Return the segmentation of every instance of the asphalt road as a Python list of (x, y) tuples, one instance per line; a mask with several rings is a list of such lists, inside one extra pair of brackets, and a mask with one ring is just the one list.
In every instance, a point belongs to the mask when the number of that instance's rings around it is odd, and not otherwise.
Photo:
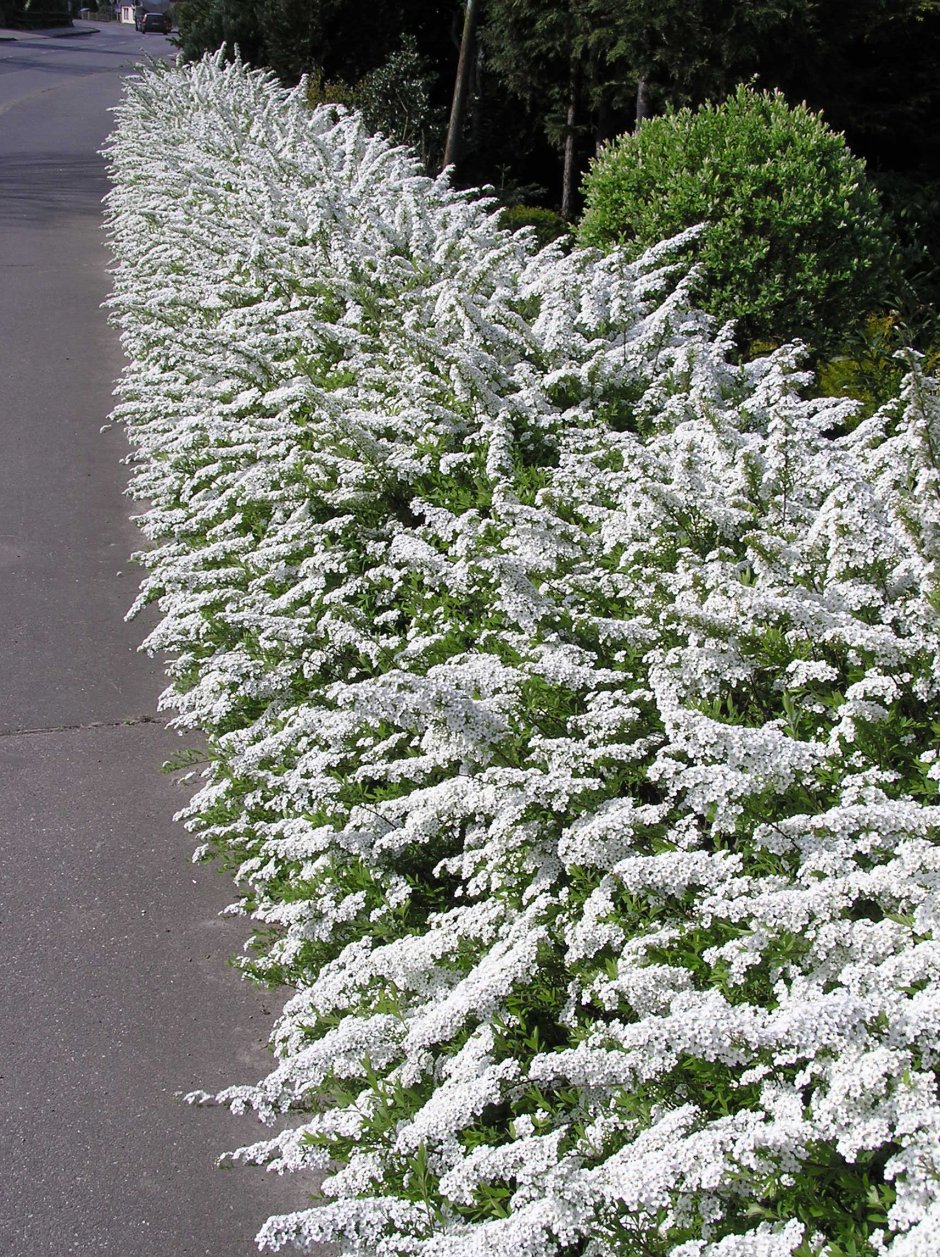
[(184, 797), (159, 765), (181, 745), (156, 714), (161, 669), (136, 651), (147, 625), (123, 623), (138, 580), (127, 557), (140, 544), (124, 494), (126, 445), (121, 431), (102, 432), (121, 365), (119, 345), (99, 306), (108, 293), (108, 258), (100, 222), (105, 176), (98, 154), (124, 74), (142, 55), (170, 55), (167, 40), (115, 25), (74, 38), (26, 37), (0, 43), (0, 1005), (0, 1253), (5, 1257), (249, 1257), (257, 1228), (268, 1214), (303, 1206), (310, 1185), (248, 1169), (221, 1171), (213, 1163), (218, 1152), (261, 1137), (263, 1128), (220, 1109), (189, 1109), (178, 1094), (258, 1078), (270, 1062), (265, 1046), (275, 1005), (225, 965), (245, 938), (244, 926), (218, 917), (230, 894), (225, 880), (188, 862), (192, 841), (171, 819)]

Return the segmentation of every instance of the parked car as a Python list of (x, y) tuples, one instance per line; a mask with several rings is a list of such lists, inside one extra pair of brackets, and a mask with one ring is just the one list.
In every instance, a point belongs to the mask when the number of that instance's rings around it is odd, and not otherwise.
[(170, 17), (166, 14), (158, 12), (145, 12), (138, 22), (138, 29), (143, 33), (154, 32), (169, 34), (172, 28)]

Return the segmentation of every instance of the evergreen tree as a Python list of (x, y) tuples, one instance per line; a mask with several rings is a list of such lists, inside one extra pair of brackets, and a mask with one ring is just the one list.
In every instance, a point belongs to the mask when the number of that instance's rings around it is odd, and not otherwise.
[(576, 153), (582, 165), (594, 146), (668, 105), (679, 106), (725, 97), (740, 79), (753, 74), (762, 47), (778, 36), (787, 23), (806, 6), (807, 0), (762, 0), (744, 5), (735, 0), (663, 0), (653, 7), (643, 0), (489, 0), (484, 38), (493, 69), (504, 87), (540, 120), (547, 137), (566, 152), (562, 203), (572, 204)]
[(365, 5), (361, 0), (189, 0), (180, 17), (180, 44), (186, 59), (193, 60), (224, 45), (231, 55), (236, 44), (246, 63), (272, 68), (285, 83), (294, 83), (305, 73), (317, 69), (329, 79), (340, 79), (352, 85), (388, 61), (401, 47), (403, 34), (412, 37), (420, 54), (428, 57), (447, 87), (435, 88), (435, 95), (447, 94), (451, 88), (456, 45), (452, 32), (453, 19), (460, 9), (458, 0), (379, 0)]

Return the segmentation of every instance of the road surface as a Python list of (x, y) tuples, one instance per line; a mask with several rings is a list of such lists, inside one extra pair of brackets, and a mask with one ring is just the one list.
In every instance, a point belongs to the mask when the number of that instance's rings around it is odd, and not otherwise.
[(127, 556), (140, 544), (125, 497), (124, 433), (102, 432), (121, 365), (119, 345), (99, 306), (108, 294), (107, 252), (100, 224), (105, 177), (99, 156), (123, 76), (142, 55), (171, 55), (167, 40), (114, 24), (80, 36), (0, 39), (0, 811), (0, 1251), (6, 1257), (249, 1257), (257, 1228), (268, 1214), (303, 1206), (309, 1185), (251, 1170), (218, 1170), (216, 1154), (262, 1136), (263, 1128), (222, 1110), (187, 1108), (178, 1094), (258, 1078), (270, 1062), (265, 1047), (275, 1003), (240, 980), (225, 962), (242, 944), (245, 927), (217, 916), (231, 895), (223, 877), (188, 863), (192, 840), (171, 819), (184, 797), (159, 765), (181, 745), (156, 714), (161, 670), (136, 651), (147, 625), (123, 623), (138, 580)]

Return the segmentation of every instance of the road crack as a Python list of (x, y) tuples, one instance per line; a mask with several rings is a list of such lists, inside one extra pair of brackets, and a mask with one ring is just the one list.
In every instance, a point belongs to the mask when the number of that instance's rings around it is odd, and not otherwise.
[(11, 738), (47, 734), (52, 734), (148, 725), (166, 726), (166, 720), (158, 716), (141, 715), (109, 721), (97, 721), (45, 726), (30, 728), (0, 729), (0, 738)]

